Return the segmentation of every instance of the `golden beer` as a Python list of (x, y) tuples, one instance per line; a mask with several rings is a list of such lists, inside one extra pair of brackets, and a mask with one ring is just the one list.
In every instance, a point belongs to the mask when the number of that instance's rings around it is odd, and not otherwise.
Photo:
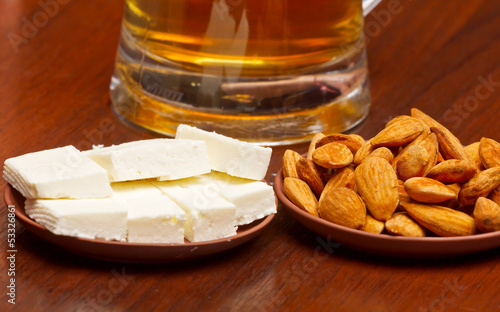
[(274, 144), (305, 140), (314, 132), (322, 131), (326, 133), (343, 131), (360, 121), (367, 112), (370, 100), (364, 51), (362, 0), (126, 0), (122, 32), (117, 57), (115, 72), (111, 85), (111, 96), (115, 110), (128, 120), (143, 127), (169, 135), (173, 134), (178, 124), (183, 123), (249, 141)]

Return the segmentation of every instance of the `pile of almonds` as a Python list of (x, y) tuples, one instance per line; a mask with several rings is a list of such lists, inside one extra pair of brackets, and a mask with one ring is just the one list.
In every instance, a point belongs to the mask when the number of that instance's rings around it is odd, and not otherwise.
[(335, 134), (327, 136), (319, 133), (312, 139), (307, 156), (303, 157), (295, 151), (287, 150), (284, 155), (282, 167), (285, 196), (297, 206), (313, 215), (337, 224), (367, 232), (417, 237), (432, 236), (462, 236), (485, 232), (500, 231), (500, 143), (486, 137), (465, 147), (450, 131), (431, 117), (413, 107), (410, 116), (398, 116), (393, 119), (374, 137), (366, 142), (360, 135)]

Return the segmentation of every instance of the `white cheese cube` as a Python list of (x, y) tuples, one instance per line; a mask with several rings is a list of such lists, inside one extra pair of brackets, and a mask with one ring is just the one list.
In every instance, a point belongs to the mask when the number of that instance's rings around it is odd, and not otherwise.
[(264, 182), (255, 181), (247, 183), (230, 185), (220, 190), (219, 194), (230, 202), (236, 206), (236, 213), (235, 217), (237, 225), (245, 225), (269, 215), (277, 212), (275, 195), (272, 187)]
[(115, 182), (161, 177), (164, 180), (173, 180), (210, 172), (210, 168), (205, 143), (201, 141), (189, 140), (157, 139), (125, 143), (120, 145), (95, 149), (83, 152), (89, 157), (108, 171), (110, 181)]
[(125, 206), (128, 210), (128, 242), (137, 243), (184, 243), (184, 226), (186, 219), (186, 213), (174, 202), (164, 195), (159, 195), (155, 196), (130, 198), (125, 202)]
[(173, 186), (169, 186), (161, 189), (167, 195), (183, 209), (186, 213), (187, 217), (184, 229), (184, 234), (187, 239), (192, 242), (197, 242), (214, 240), (231, 236), (236, 235), (237, 228), (234, 224), (235, 210), (235, 206), (217, 194), (213, 194), (213, 196), (206, 196), (197, 188), (185, 188)]
[(179, 186), (185, 188), (198, 188), (200, 193), (208, 197), (215, 193), (221, 196), (236, 206), (235, 215), (235, 225), (245, 225), (269, 215), (277, 212), (276, 207), (276, 200), (273, 189), (271, 186), (264, 182), (234, 177), (224, 173), (212, 171), (211, 173), (189, 178), (165, 182), (152, 182), (154, 185), (163, 190), (171, 189)]
[(271, 158), (272, 149), (241, 141), (218, 134), (214, 132), (209, 132), (193, 127), (185, 125), (178, 125), (175, 139), (182, 139), (201, 140), (206, 142), (207, 150), (211, 169), (227, 173), (233, 176), (257, 180), (261, 180), (265, 177)]
[(6, 160), (4, 164), (4, 178), (26, 198), (73, 198), (77, 199), (90, 198), (100, 198), (112, 196), (112, 190), (105, 170), (72, 146), (65, 147), (35, 152), (12, 158)]
[(28, 199), (25, 204), (25, 210), (27, 215), (56, 235), (61, 235), (92, 239), (97, 238), (108, 240), (126, 241), (127, 231), (127, 210), (120, 202), (107, 198), (102, 199), (82, 199), (78, 200), (68, 199)]

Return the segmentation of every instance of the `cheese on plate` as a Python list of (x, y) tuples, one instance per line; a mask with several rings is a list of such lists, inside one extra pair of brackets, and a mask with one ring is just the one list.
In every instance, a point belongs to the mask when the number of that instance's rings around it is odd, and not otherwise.
[(210, 167), (204, 141), (188, 140), (158, 139), (129, 142), (114, 146), (99, 148), (83, 152), (90, 158), (96, 162), (108, 171), (110, 181), (115, 182), (153, 178), (159, 178), (163, 180), (173, 180), (210, 172)]
[(197, 128), (186, 125), (178, 125), (175, 139), (203, 140), (206, 144), (211, 169), (227, 173), (232, 176), (256, 180), (261, 180), (265, 178), (270, 161), (272, 152), (271, 148), (259, 146), (251, 143), (241, 141), (212, 132), (208, 132)]
[(73, 146), (67, 146), (58, 148), (31, 153), (8, 159), (4, 162), (4, 179), (20, 192), (26, 198), (73, 198), (77, 199), (110, 197), (113, 193), (105, 170), (83, 154)]
[(25, 203), (25, 208), (26, 214), (54, 234), (93, 239), (98, 238), (109, 240), (126, 241), (127, 231), (127, 209), (118, 201), (108, 198), (101, 199), (28, 199)]

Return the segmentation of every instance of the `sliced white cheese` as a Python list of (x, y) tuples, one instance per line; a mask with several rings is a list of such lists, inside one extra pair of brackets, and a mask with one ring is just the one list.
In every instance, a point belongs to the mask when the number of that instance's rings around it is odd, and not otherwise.
[(218, 134), (214, 132), (209, 132), (193, 127), (185, 125), (178, 125), (175, 139), (180, 139), (201, 140), (206, 142), (207, 150), (211, 169), (227, 173), (233, 176), (257, 180), (261, 180), (265, 178), (271, 157), (272, 149), (241, 141)]
[(198, 188), (184, 188), (177, 186), (169, 186), (161, 189), (167, 195), (183, 209), (186, 213), (187, 217), (184, 229), (184, 234), (187, 239), (192, 242), (198, 242), (214, 240), (231, 236), (236, 235), (237, 228), (234, 223), (235, 211), (235, 206), (217, 194), (212, 194), (212, 196), (207, 196), (201, 192)]
[(234, 177), (224, 173), (213, 171), (211, 173), (189, 178), (165, 182), (151, 182), (165, 193), (170, 189), (175, 189), (176, 187), (189, 188), (197, 188), (199, 193), (206, 197), (210, 197), (216, 194), (221, 196), (236, 206), (235, 216), (235, 225), (245, 225), (271, 214), (276, 213), (276, 200), (273, 189), (271, 186), (264, 182)]
[(45, 227), (54, 234), (61, 235), (92, 239), (97, 238), (108, 240), (126, 241), (127, 231), (127, 210), (122, 204), (115, 200), (107, 198), (102, 199), (81, 199), (77, 200), (69, 199), (28, 199), (25, 203), (25, 210), (28, 216)]
[(119, 145), (95, 149), (83, 152), (89, 157), (108, 171), (110, 181), (114, 182), (153, 178), (157, 178), (161, 177), (162, 180), (171, 180), (189, 177), (210, 172), (210, 168), (205, 144), (203, 141), (187, 140), (159, 139), (153, 139), (126, 143)]
[(26, 198), (100, 198), (112, 196), (112, 190), (105, 170), (72, 146), (63, 147), (31, 153), (8, 159), (4, 162), (4, 178)]
[(165, 195), (158, 195), (154, 196), (130, 198), (124, 204), (128, 211), (128, 242), (137, 243), (184, 243), (184, 226), (186, 219), (186, 213), (174, 202)]

